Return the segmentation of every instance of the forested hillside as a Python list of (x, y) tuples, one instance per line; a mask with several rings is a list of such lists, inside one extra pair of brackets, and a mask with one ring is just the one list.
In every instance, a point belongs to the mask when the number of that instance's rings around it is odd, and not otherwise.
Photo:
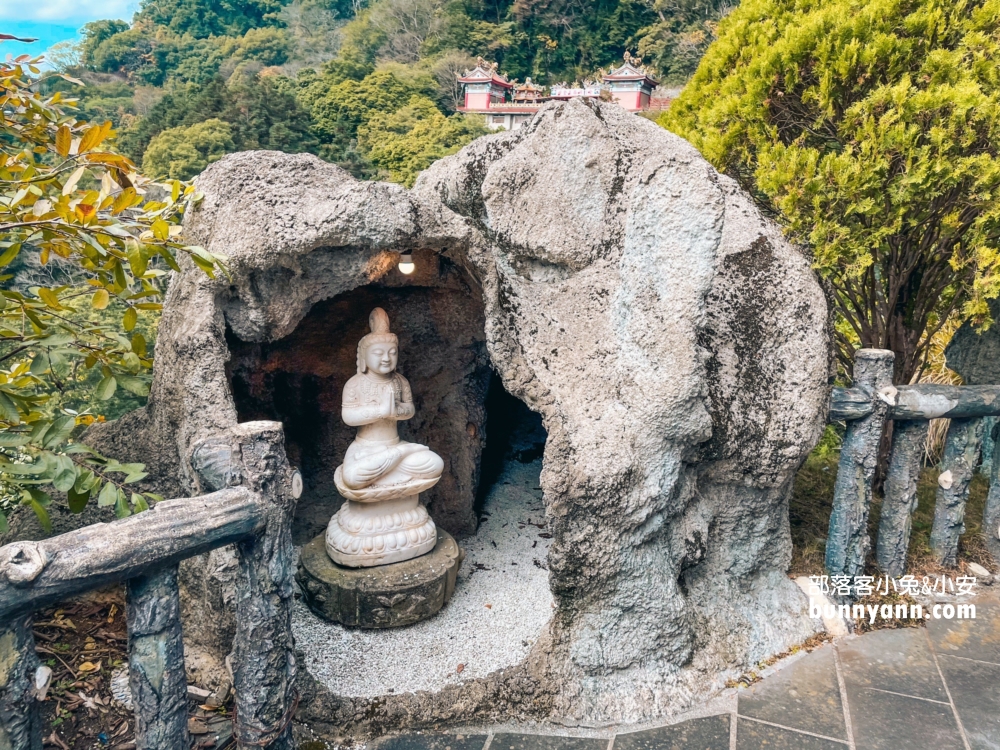
[(587, 79), (620, 60), (626, 48), (642, 56), (666, 84), (681, 84), (693, 71), (714, 34), (716, 20), (730, 8), (726, 0), (599, 0), (587, 3), (570, 0), (190, 0), (144, 0), (131, 24), (111, 19), (87, 24), (80, 44), (55, 50), (54, 63), (87, 82), (79, 94), (85, 118), (101, 121), (109, 118), (119, 130), (118, 146), (153, 176), (188, 179), (225, 154), (237, 150), (264, 148), (315, 153), (362, 177), (378, 177), (410, 184), (421, 169), (486, 131), (480, 119), (454, 113), (462, 98), (455, 79), (480, 56), (497, 63), (508, 76), (522, 80), (528, 76), (544, 84)]

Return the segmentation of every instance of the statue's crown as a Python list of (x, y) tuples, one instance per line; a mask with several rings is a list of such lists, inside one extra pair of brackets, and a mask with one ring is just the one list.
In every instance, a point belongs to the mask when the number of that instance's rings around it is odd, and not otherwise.
[(366, 335), (358, 342), (357, 359), (358, 372), (362, 374), (368, 370), (365, 361), (365, 357), (368, 347), (377, 343), (398, 345), (398, 337), (390, 331), (389, 319), (387, 314), (381, 307), (377, 307), (370, 313), (369, 322), (370, 333)]

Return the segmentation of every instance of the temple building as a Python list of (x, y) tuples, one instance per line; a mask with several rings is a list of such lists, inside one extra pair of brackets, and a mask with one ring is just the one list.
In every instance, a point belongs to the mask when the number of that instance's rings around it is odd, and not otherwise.
[(523, 84), (516, 84), (497, 72), (497, 64), (488, 62), (479, 57), (476, 67), (459, 78), (459, 82), (464, 85), (464, 106), (458, 109), (462, 112), (484, 115), (487, 126), (493, 129), (512, 129), (529, 121), (545, 100), (543, 87), (533, 84), (530, 78)]
[(545, 101), (544, 87), (533, 83), (529, 76), (523, 84), (515, 84), (513, 99), (514, 103), (524, 106), (536, 105)]
[(514, 86), (506, 77), (497, 73), (497, 63), (489, 64), (479, 57), (477, 67), (470, 71), (466, 71), (465, 75), (459, 78), (459, 82), (464, 85), (464, 105), (461, 111), (484, 113), (506, 102), (508, 94)]
[(603, 79), (614, 100), (627, 110), (634, 112), (651, 109), (653, 91), (657, 88), (659, 81), (652, 77), (642, 65), (641, 58), (634, 58), (626, 50), (623, 64), (603, 75)]
[(504, 75), (497, 72), (497, 65), (478, 58), (477, 65), (458, 79), (464, 87), (464, 106), (458, 108), (461, 112), (484, 115), (487, 125), (494, 129), (512, 129), (527, 123), (545, 102), (555, 100), (566, 100), (579, 97), (596, 98), (609, 98), (627, 110), (633, 112), (664, 109), (670, 103), (670, 98), (655, 98), (653, 94), (659, 83), (642, 65), (641, 59), (633, 57), (626, 51), (622, 65), (602, 74), (601, 82), (567, 83), (554, 84), (547, 96), (543, 88), (528, 78), (523, 84), (510, 80)]

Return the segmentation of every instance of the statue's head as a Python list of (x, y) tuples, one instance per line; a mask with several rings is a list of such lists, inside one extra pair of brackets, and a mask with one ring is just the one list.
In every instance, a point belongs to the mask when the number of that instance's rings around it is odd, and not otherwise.
[(396, 335), (390, 332), (388, 315), (382, 308), (374, 308), (369, 317), (369, 324), (371, 332), (362, 338), (358, 344), (357, 359), (358, 370), (359, 374), (364, 373), (369, 370), (386, 376), (395, 370), (398, 359), (398, 339)]

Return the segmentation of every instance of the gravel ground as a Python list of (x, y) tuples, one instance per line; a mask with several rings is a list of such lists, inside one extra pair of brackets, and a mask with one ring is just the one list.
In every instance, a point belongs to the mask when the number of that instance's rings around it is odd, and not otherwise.
[(430, 691), (484, 676), (522, 661), (552, 615), (553, 607), (546, 562), (549, 542), (539, 481), (541, 459), (528, 463), (508, 461), (485, 503), (483, 520), (476, 536), (460, 541), (467, 554), (458, 575), (456, 590), (451, 602), (434, 618), (409, 627), (382, 631), (350, 629), (320, 620), (298, 601), (293, 612), (293, 628), (297, 647), (304, 652), (309, 672), (336, 694), (347, 697), (370, 697), (423, 690)]

